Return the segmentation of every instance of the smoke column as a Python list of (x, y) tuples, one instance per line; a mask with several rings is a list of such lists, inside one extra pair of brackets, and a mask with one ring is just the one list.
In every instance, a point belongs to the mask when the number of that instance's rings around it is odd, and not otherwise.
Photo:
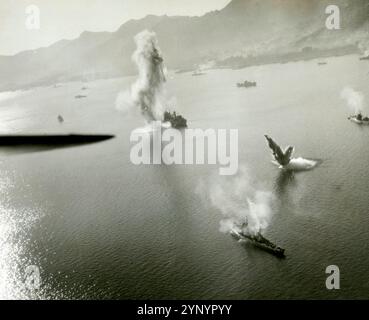
[(347, 87), (342, 90), (341, 94), (341, 98), (345, 100), (350, 109), (356, 114), (358, 114), (362, 112), (363, 111), (363, 107), (364, 97), (362, 93), (357, 91), (356, 91), (350, 87)]
[(149, 122), (163, 119), (163, 114), (164, 98), (163, 89), (165, 81), (166, 81), (163, 68), (163, 60), (157, 42), (156, 33), (145, 30), (135, 36), (136, 50), (133, 55), (132, 58), (137, 66), (139, 75), (136, 81), (132, 86), (130, 92), (121, 92), (118, 96), (116, 102), (118, 109), (123, 109), (133, 106), (138, 107), (145, 119)]
[(197, 192), (203, 196), (206, 195), (206, 198), (212, 206), (216, 208), (223, 214), (224, 218), (220, 222), (220, 231), (226, 233), (233, 229), (239, 229), (242, 223), (248, 221), (247, 232), (253, 236), (266, 229), (269, 225), (271, 220), (272, 214), (271, 206), (273, 199), (272, 193), (264, 191), (256, 190), (251, 186), (248, 173), (245, 167), (241, 167), (237, 176), (227, 177), (214, 176), (210, 180), (208, 186), (202, 182)]
[(368, 46), (369, 48), (369, 42), (367, 41), (363, 41), (359, 44), (358, 48), (359, 46), (359, 48), (362, 52), (364, 57), (368, 57), (369, 55), (369, 51)]

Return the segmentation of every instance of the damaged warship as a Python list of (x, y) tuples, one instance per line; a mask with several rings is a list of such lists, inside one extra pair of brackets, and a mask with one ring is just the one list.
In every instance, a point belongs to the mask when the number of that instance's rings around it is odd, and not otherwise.
[(174, 111), (172, 114), (170, 111), (165, 111), (164, 114), (164, 122), (170, 122), (171, 126), (172, 127), (176, 129), (187, 128), (187, 120), (183, 117), (180, 115), (176, 115), (178, 114)]
[(231, 235), (238, 240), (246, 240), (250, 242), (255, 246), (280, 258), (284, 258), (285, 256), (285, 249), (282, 248), (276, 245), (264, 237), (260, 232), (260, 231), (255, 235), (250, 234), (247, 230), (247, 222), (243, 223), (239, 228), (233, 228), (230, 232)]
[(369, 125), (369, 117), (365, 116), (365, 118), (360, 112), (356, 115), (355, 115), (348, 117), (348, 119), (360, 125)]

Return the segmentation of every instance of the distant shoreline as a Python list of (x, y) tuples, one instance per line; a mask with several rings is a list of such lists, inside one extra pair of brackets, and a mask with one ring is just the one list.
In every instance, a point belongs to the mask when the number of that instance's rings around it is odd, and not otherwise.
[[(360, 52), (356, 45), (350, 45), (332, 49), (318, 49), (307, 47), (300, 51), (291, 52), (279, 54), (268, 54), (256, 56), (250, 56), (246, 57), (240, 56), (234, 56), (221, 60), (217, 60), (214, 66), (208, 69), (210, 70), (223, 69), (231, 69), (235, 70), (255, 66), (275, 64), (282, 64), (301, 61), (307, 61), (321, 58), (338, 57), (350, 55), (354, 54), (360, 56)], [(62, 81), (56, 79), (52, 81), (49, 79), (44, 79), (25, 85), (0, 85), (0, 93), (5, 92), (10, 92), (18, 90), (26, 90), (38, 87), (50, 86), (62, 83), (66, 83), (80, 81), (84, 81), (83, 76), (76, 76)], [(98, 76), (94, 79), (88, 81), (115, 79), (123, 77), (135, 76), (138, 73), (129, 73), (123, 74), (104, 75)], [(177, 74), (193, 72), (197, 68), (181, 68), (177, 69), (170, 69)]]
[(334, 57), (343, 56), (354, 54), (361, 54), (356, 46), (352, 45), (348, 45), (343, 47), (331, 49), (316, 49), (311, 47), (307, 47), (299, 51), (292, 52), (280, 54), (268, 54), (257, 56), (243, 57), (239, 56), (235, 56), (227, 58), (217, 62), (217, 68), (221, 68), (240, 69), (252, 66), (256, 66), (280, 63), (281, 64), (293, 62), (315, 60), (313, 59)]

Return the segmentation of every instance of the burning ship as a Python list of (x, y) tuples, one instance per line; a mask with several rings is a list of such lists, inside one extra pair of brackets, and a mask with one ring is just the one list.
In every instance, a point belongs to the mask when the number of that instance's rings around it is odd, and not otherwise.
[(356, 115), (355, 115), (348, 117), (348, 119), (360, 125), (369, 125), (369, 117), (365, 116), (365, 118), (360, 112)]
[(260, 232), (260, 231), (255, 235), (252, 234), (247, 231), (247, 222), (246, 222), (239, 228), (236, 227), (231, 230), (230, 234), (238, 240), (243, 240), (251, 242), (253, 245), (257, 247), (278, 257), (283, 258), (285, 257), (285, 249), (282, 248), (276, 245), (264, 237)]
[(177, 115), (177, 114), (175, 111), (172, 113), (168, 111), (165, 111), (164, 114), (164, 122), (170, 122), (171, 126), (176, 129), (187, 128), (187, 120), (183, 117), (181, 115)]
[(242, 88), (256, 87), (257, 83), (256, 85), (256, 82), (248, 81), (247, 80), (241, 83), (237, 83), (237, 87), (240, 88), (241, 88), (244, 87)]

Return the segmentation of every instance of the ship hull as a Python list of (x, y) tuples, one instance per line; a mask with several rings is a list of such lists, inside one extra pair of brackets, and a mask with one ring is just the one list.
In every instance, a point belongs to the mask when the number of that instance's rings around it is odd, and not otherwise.
[(263, 237), (264, 241), (257, 240), (256, 238), (252, 236), (246, 235), (234, 229), (233, 228), (230, 232), (230, 233), (235, 239), (239, 240), (243, 240), (247, 241), (251, 243), (258, 248), (265, 251), (270, 253), (280, 258), (284, 258), (285, 256), (285, 250), (273, 244), (264, 238)]

